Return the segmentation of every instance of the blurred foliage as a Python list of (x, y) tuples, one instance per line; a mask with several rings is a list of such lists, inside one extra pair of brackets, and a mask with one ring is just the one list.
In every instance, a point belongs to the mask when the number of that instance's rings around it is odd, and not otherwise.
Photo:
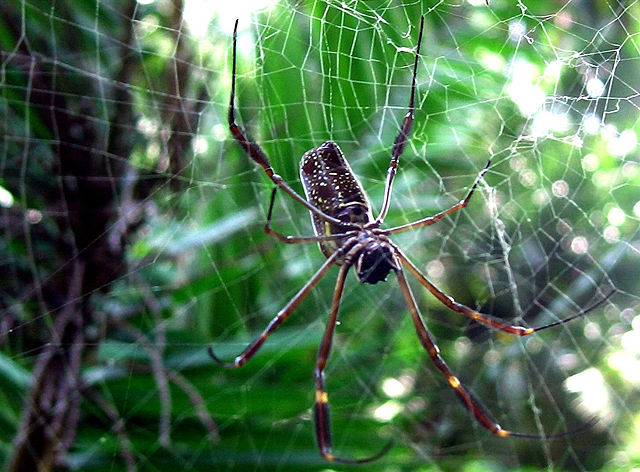
[[(388, 455), (365, 470), (474, 471), (594, 470), (627, 471), (640, 466), (637, 411), (640, 406), (636, 315), (639, 289), (638, 238), (640, 172), (637, 145), (620, 152), (625, 129), (638, 134), (637, 37), (640, 6), (624, 9), (612, 1), (544, 2), (409, 2), (277, 2), (240, 19), (237, 95), (238, 118), (264, 148), (276, 170), (299, 191), (298, 160), (305, 151), (329, 139), (339, 143), (377, 208), (380, 204), (392, 143), (406, 111), (419, 17), (424, 13), (426, 25), (418, 71), (418, 92), (413, 135), (402, 158), (386, 227), (399, 225), (447, 208), (464, 196), (489, 157), (492, 166), (467, 209), (437, 224), (394, 238), (412, 260), (457, 301), (512, 323), (540, 326), (572, 315), (616, 289), (614, 297), (586, 318), (520, 340), (488, 330), (448, 310), (411, 280), (414, 295), (446, 361), (506, 429), (532, 434), (558, 434), (599, 418), (593, 428), (550, 441), (494, 438), (462, 406), (421, 347), (393, 276), (384, 284), (362, 287), (352, 275), (348, 279), (331, 360), (325, 374), (331, 401), (335, 452), (355, 459), (375, 453), (392, 437), (396, 442)], [(239, 353), (324, 261), (316, 245), (282, 245), (262, 232), (271, 184), (228, 134), (226, 125), (230, 80), (231, 24), (218, 6), (202, 39), (191, 33), (185, 4), (161, 1), (137, 3), (33, 0), (0, 7), (2, 145), (0, 149), (0, 186), (16, 198), (2, 213), (0, 308), (2, 314), (0, 364), (0, 460), (10, 462), (40, 352), (57, 341), (52, 326), (70, 302), (80, 297), (86, 305), (78, 423), (58, 468), (74, 470), (342, 470), (350, 467), (325, 463), (316, 450), (312, 414), (314, 360), (329, 309), (337, 270), (333, 268), (249, 364), (238, 370), (220, 369), (206, 354), (207, 345), (227, 360)], [(103, 216), (103, 232), (79, 243), (66, 187), (86, 177), (60, 170), (60, 147), (82, 150), (93, 172), (87, 194), (108, 194), (116, 211)], [(122, 250), (108, 276), (72, 298), (68, 267), (112, 238)], [(310, 234), (307, 210), (279, 194), (274, 213), (274, 227), (286, 234)], [(42, 77), (82, 132), (66, 135), (46, 120), (50, 108), (34, 101)], [(566, 380), (587, 372), (593, 381), (571, 389)], [(592, 113), (602, 121), (596, 133), (587, 133), (585, 121)], [(591, 94), (589, 80), (602, 80), (604, 93)], [(385, 388), (391, 378), (403, 386), (396, 397)], [(539, 93), (544, 98), (531, 113), (525, 108)]]

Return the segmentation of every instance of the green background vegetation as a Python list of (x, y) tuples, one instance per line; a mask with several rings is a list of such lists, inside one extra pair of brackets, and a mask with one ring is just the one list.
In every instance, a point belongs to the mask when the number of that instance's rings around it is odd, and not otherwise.
[[(296, 166), (303, 152), (329, 139), (338, 141), (377, 209), (380, 205), (391, 147), (406, 108), (420, 14), (425, 16), (414, 131), (400, 164), (387, 226), (399, 225), (445, 209), (464, 196), (489, 157), (493, 165), (467, 209), (432, 226), (394, 238), (435, 283), (463, 304), (512, 322), (538, 326), (568, 317), (616, 289), (614, 297), (585, 318), (522, 340), (486, 329), (450, 311), (412, 281), (415, 296), (446, 361), (507, 430), (552, 435), (579, 427), (595, 416), (600, 421), (588, 430), (555, 440), (498, 439), (478, 425), (455, 397), (418, 342), (394, 276), (387, 283), (364, 287), (349, 275), (331, 361), (327, 369), (336, 454), (357, 458), (373, 454), (393, 437), (395, 444), (388, 455), (365, 470), (476, 471), (592, 470), (627, 471), (640, 466), (638, 371), (636, 312), (640, 290), (638, 260), (639, 182), (638, 147), (620, 151), (622, 137), (638, 133), (638, 3), (622, 6), (612, 1), (494, 1), (490, 7), (462, 2), (280, 2), (241, 18), (237, 99), (239, 119), (263, 146), (277, 172), (301, 192)], [(15, 200), (0, 209), (0, 426), (0, 460), (11, 470), (27, 470), (38, 459), (46, 470), (341, 470), (349, 467), (326, 463), (316, 451), (312, 414), (314, 357), (322, 334), (337, 270), (333, 269), (250, 363), (234, 372), (215, 365), (205, 352), (208, 345), (226, 360), (239, 353), (324, 261), (316, 245), (283, 245), (261, 232), (272, 185), (231, 138), (225, 125), (230, 87), (231, 27), (220, 7), (202, 4), (202, 15), (215, 12), (204, 36), (192, 35), (182, 2), (74, 1), (29, 0), (0, 5), (0, 184)], [(273, 220), (278, 232), (310, 235), (307, 210), (279, 194)], [(542, 92), (546, 114), (524, 114), (517, 101)], [(598, 133), (587, 134), (583, 119), (593, 113), (604, 122)], [(384, 387), (389, 378), (404, 381), (404, 392), (393, 399)], [(586, 85), (595, 77), (605, 85), (602, 95), (590, 94)], [(395, 410), (391, 420), (379, 420), (374, 412)], [(525, 70), (530, 88), (515, 92)], [(564, 382), (569, 378), (582, 379), (577, 391)], [(566, 128), (552, 124), (557, 116), (568, 118)], [(509, 38), (520, 26), (524, 35)]]

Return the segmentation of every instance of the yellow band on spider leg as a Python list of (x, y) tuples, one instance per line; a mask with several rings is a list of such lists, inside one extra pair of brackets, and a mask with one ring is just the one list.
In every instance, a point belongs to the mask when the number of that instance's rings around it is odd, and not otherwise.
[(328, 403), (328, 394), (325, 392), (321, 390), (316, 390), (316, 393), (315, 398), (317, 403)]

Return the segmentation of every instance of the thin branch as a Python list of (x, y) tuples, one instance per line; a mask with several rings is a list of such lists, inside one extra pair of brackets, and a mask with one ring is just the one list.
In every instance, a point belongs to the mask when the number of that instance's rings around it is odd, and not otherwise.
[(112, 429), (116, 432), (120, 446), (120, 453), (126, 465), (127, 472), (133, 472), (137, 471), (136, 460), (133, 451), (132, 444), (126, 431), (122, 417), (116, 409), (100, 394), (94, 390), (90, 389), (84, 393), (106, 414), (112, 424)]
[(171, 419), (171, 397), (167, 377), (167, 370), (164, 365), (161, 353), (157, 346), (151, 343), (143, 332), (125, 321), (112, 318), (111, 323), (130, 333), (135, 338), (136, 342), (140, 342), (143, 347), (148, 353), (150, 361), (150, 368), (156, 383), (158, 390), (158, 394), (161, 405), (159, 427), (159, 435), (158, 439), (159, 443), (165, 447), (169, 447), (171, 443), (170, 435)]

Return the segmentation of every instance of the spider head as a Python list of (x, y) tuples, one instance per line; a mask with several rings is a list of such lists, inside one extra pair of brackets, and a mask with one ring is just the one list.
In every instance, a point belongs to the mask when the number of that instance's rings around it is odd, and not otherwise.
[(363, 248), (355, 262), (356, 273), (359, 280), (363, 283), (375, 284), (381, 281), (385, 281), (388, 275), (391, 270), (397, 270), (398, 268), (393, 259), (393, 254), (391, 248), (387, 245), (378, 241), (372, 241)]

